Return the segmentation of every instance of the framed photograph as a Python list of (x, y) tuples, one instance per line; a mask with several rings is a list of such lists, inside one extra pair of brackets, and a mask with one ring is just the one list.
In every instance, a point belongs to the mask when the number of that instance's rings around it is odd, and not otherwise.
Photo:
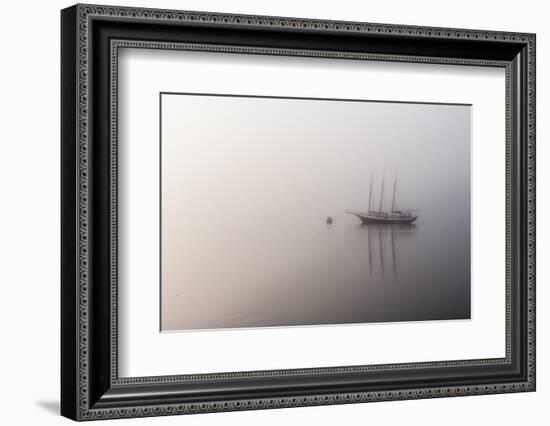
[(61, 11), (62, 96), (62, 343), (61, 412), (73, 420), (86, 420), (500, 393), (535, 390), (535, 34), (517, 33), (84, 5), (77, 5)]

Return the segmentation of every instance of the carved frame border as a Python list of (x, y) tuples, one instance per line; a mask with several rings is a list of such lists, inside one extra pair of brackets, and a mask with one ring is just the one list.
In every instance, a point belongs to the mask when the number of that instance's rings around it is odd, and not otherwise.
[[(300, 406), (439, 397), (526, 391), (535, 390), (535, 117), (535, 36), (531, 34), (347, 22), (179, 11), (133, 8), (78, 5), (77, 118), (77, 175), (78, 179), (77, 210), (77, 304), (76, 308), (78, 353), (77, 372), (77, 399), (76, 420), (87, 420), (120, 417), (133, 417)], [(93, 408), (90, 403), (88, 386), (89, 372), (89, 273), (89, 166), (89, 88), (90, 20), (96, 17), (114, 17), (152, 21), (196, 22), (271, 28), (297, 28), (328, 31), (410, 35), (415, 37), (476, 40), (496, 40), (522, 43), (527, 46), (527, 95), (528, 99), (527, 128), (527, 212), (528, 234), (527, 261), (528, 281), (526, 285), (528, 313), (527, 361), (528, 381), (475, 386), (457, 386), (373, 392), (335, 393), (298, 397), (266, 398), (220, 401), (197, 404), (182, 403), (123, 408)], [(111, 170), (111, 225), (111, 283), (113, 291), (111, 301), (111, 326), (112, 350), (111, 379), (114, 384), (134, 383), (164, 383), (192, 380), (279, 375), (301, 375), (311, 373), (329, 374), (333, 372), (446, 366), (508, 363), (510, 359), (510, 291), (509, 287), (510, 265), (510, 146), (510, 69), (506, 62), (440, 58), (305, 51), (278, 49), (146, 42), (137, 40), (113, 40), (111, 46), (111, 62), (112, 122), (116, 120), (117, 109), (116, 86), (118, 48), (124, 47), (215, 51), (277, 55), (314, 56), (336, 58), (497, 66), (506, 67), (507, 179), (507, 218), (506, 241), (507, 261), (506, 358), (434, 363), (399, 364), (296, 370), (282, 370), (215, 375), (173, 376), (121, 379), (117, 372), (117, 296), (116, 291), (117, 269), (117, 213), (116, 126), (111, 127), (113, 166)]]

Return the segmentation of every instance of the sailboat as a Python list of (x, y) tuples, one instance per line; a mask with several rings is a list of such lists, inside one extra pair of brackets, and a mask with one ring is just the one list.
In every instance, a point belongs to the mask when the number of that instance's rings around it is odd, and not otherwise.
[(395, 210), (395, 199), (397, 184), (397, 176), (395, 176), (393, 190), (392, 203), (390, 212), (385, 212), (382, 210), (384, 190), (384, 176), (383, 174), (380, 196), (379, 210), (374, 210), (371, 208), (373, 184), (372, 177), (371, 175), (368, 212), (346, 210), (346, 213), (357, 216), (363, 224), (409, 224), (414, 222), (418, 216), (416, 215), (414, 210)]

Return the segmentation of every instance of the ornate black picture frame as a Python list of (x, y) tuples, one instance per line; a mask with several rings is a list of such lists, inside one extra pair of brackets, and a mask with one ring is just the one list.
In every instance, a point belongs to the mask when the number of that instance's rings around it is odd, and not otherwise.
[[(535, 391), (535, 34), (517, 33), (254, 16), (83, 5), (76, 5), (61, 12), (62, 85), (61, 154), (62, 226), (61, 341), (61, 414), (75, 420), (85, 420), (255, 409), (529, 391)], [(324, 368), (152, 377), (120, 378), (118, 374), (117, 281), (117, 52), (120, 47), (191, 50), (327, 58), (494, 66), (506, 69), (506, 183), (506, 354), (504, 358), (382, 365), (330, 366)]]

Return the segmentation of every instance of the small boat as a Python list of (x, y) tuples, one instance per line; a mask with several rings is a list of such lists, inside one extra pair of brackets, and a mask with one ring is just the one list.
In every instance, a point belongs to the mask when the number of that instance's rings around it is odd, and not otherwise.
[(372, 193), (372, 176), (371, 176), (369, 200), (368, 210), (366, 212), (349, 210), (346, 209), (346, 213), (354, 215), (360, 219), (363, 224), (411, 224), (419, 217), (416, 215), (414, 210), (395, 210), (395, 197), (397, 184), (397, 180), (395, 177), (393, 190), (392, 205), (389, 213), (382, 211), (382, 207), (384, 190), (384, 177), (382, 180), (379, 209), (377, 211), (371, 209)]
[(412, 223), (417, 219), (417, 215), (410, 211), (393, 211), (389, 214), (384, 212), (371, 211), (367, 212), (362, 212), (356, 211), (346, 210), (346, 213), (351, 214), (356, 216), (360, 219), (363, 224), (408, 224)]
[(327, 225), (328, 224), (332, 224), (333, 222), (333, 221), (332, 217), (328, 216), (326, 220)]

